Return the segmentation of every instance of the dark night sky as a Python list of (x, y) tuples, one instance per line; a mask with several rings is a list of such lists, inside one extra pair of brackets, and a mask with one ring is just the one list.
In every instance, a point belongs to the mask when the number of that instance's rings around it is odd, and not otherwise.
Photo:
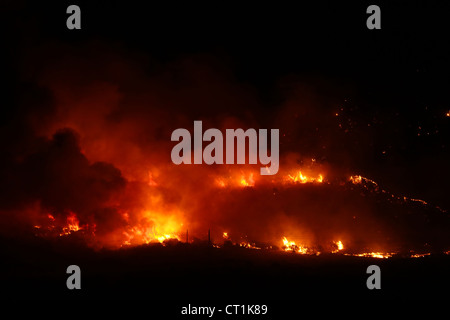
[[(450, 111), (450, 100), (448, 95), (450, 63), (448, 17), (450, 5), (406, 2), (394, 5), (390, 2), (335, 1), (328, 3), (320, 1), (313, 5), (272, 3), (259, 5), (215, 1), (205, 4), (177, 3), (156, 4), (152, 1), (95, 1), (78, 1), (82, 14), (82, 30), (70, 31), (65, 28), (65, 8), (73, 2), (19, 1), (9, 1), (1, 5), (2, 71), (4, 87), (1, 122), (5, 149), (10, 148), (12, 127), (24, 112), (32, 108), (46, 108), (38, 103), (23, 108), (24, 97), (31, 101), (38, 90), (25, 77), (23, 58), (44, 45), (67, 45), (77, 49), (94, 42), (108, 43), (134, 53), (150, 57), (161, 64), (192, 55), (206, 55), (216, 57), (229, 69), (239, 83), (252, 87), (262, 103), (254, 113), (276, 109), (286, 98), (285, 82), (307, 81), (322, 94), (331, 96), (340, 104), (329, 106), (330, 110), (343, 107), (341, 125), (349, 130), (342, 146), (343, 152), (355, 155), (354, 170), (375, 178), (395, 192), (425, 199), (447, 208), (450, 204), (447, 199), (450, 152), (449, 134), (450, 118), (444, 115)], [(380, 5), (382, 12), (382, 30), (366, 30), (367, 6), (374, 3)], [(152, 72), (149, 68), (143, 65), (143, 72)]]

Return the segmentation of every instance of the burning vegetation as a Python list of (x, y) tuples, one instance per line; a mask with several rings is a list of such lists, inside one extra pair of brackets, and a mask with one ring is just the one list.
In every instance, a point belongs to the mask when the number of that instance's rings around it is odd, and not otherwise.
[[(423, 200), (413, 199), (403, 196), (396, 196), (380, 188), (375, 181), (358, 175), (349, 177), (347, 181), (331, 182), (321, 173), (312, 173), (308, 175), (297, 169), (278, 177), (264, 178), (250, 171), (245, 173), (241, 169), (239, 174), (234, 174), (231, 170), (228, 176), (212, 178), (207, 198), (211, 201), (202, 200), (204, 204), (209, 203), (216, 207), (216, 212), (208, 205), (206, 211), (214, 213), (214, 218), (202, 226), (215, 226), (220, 230), (226, 225), (230, 231), (236, 222), (225, 215), (219, 220), (217, 216), (231, 199), (236, 202), (240, 201), (239, 207), (231, 209), (233, 218), (242, 222), (234, 232), (222, 231), (222, 240), (212, 241), (209, 232), (207, 244), (217, 248), (231, 246), (249, 249), (278, 250), (306, 255), (337, 254), (360, 257), (388, 258), (398, 254), (414, 257), (423, 257), (431, 253), (416, 253), (415, 249), (424, 250), (421, 246), (413, 247), (406, 253), (397, 242), (393, 245), (381, 237), (373, 240), (371, 235), (369, 241), (361, 235), (353, 239), (351, 226), (346, 233), (340, 228), (330, 231), (330, 236), (321, 234), (320, 225), (316, 234), (308, 230), (301, 218), (302, 214), (294, 215), (286, 221), (270, 221), (271, 214), (267, 214), (258, 204), (258, 211), (245, 205), (249, 198), (238, 199), (240, 193), (247, 192), (252, 204), (259, 201), (263, 208), (267, 207), (277, 213), (279, 206), (289, 205), (289, 199), (297, 193), (306, 192), (315, 197), (322, 196), (321, 188), (353, 196), (356, 187), (360, 197), (375, 197), (377, 202), (381, 200), (391, 204), (397, 204), (409, 208), (414, 202), (419, 205), (420, 210), (447, 213), (440, 208), (431, 206)], [(171, 215), (163, 211), (151, 210), (143, 210), (137, 214), (132, 211), (125, 211), (117, 202), (122, 224), (121, 228), (100, 237), (96, 236), (97, 222), (81, 224), (75, 212), (69, 212), (65, 215), (59, 215), (58, 221), (51, 212), (39, 217), (40, 224), (34, 225), (35, 235), (45, 237), (68, 236), (78, 235), (84, 239), (87, 245), (98, 247), (121, 248), (145, 244), (163, 244), (181, 242), (202, 244), (202, 231), (189, 221), (187, 211), (180, 208), (173, 209)], [(240, 220), (239, 215), (249, 213), (252, 218), (258, 218), (255, 212), (261, 212), (269, 226), (264, 224), (255, 226), (256, 221), (248, 220)], [(151, 197), (154, 191), (158, 190), (159, 182), (149, 173), (148, 191), (152, 201), (160, 201), (159, 197)], [(396, 251), (370, 251), (371, 248), (381, 248), (383, 243), (388, 249), (396, 248)], [(342, 240), (332, 234), (342, 234), (349, 244), (344, 245)], [(354, 215), (350, 218), (355, 227), (360, 216)], [(271, 229), (270, 237), (259, 236)], [(284, 234), (283, 228), (289, 230), (289, 239)], [(358, 242), (363, 243), (362, 247), (354, 246)], [(188, 231), (191, 226), (191, 239), (189, 239)], [(294, 227), (289, 223), (299, 224), (298, 228)], [(248, 240), (248, 234), (251, 234), (252, 240)], [(364, 234), (369, 230), (360, 230)], [(158, 205), (165, 206), (164, 202)], [(306, 215), (307, 220), (312, 218)]]
[[(2, 174), (9, 184), (3, 186), (1, 216), (4, 233), (32, 232), (36, 237), (78, 239), (88, 247), (117, 249), (155, 243), (162, 244), (186, 242), (192, 245), (204, 243), (217, 247), (235, 246), (249, 249), (272, 250), (308, 255), (333, 254), (385, 258), (400, 254), (416, 257), (433, 252), (445, 252), (450, 249), (449, 218), (445, 210), (426, 201), (390, 192), (371, 179), (352, 173), (352, 154), (338, 148), (355, 127), (355, 121), (341, 122), (346, 110), (340, 105), (337, 112), (330, 111), (306, 88), (298, 88), (298, 93), (268, 116), (252, 114), (244, 110), (256, 110), (259, 106), (254, 96), (232, 81), (227, 80), (231, 75), (218, 75), (207, 66), (190, 61), (181, 62), (174, 65), (182, 85), (166, 74), (149, 77), (115, 55), (105, 56), (95, 64), (73, 58), (63, 58), (47, 63), (48, 69), (37, 71), (36, 92), (21, 102), (22, 112), (12, 119), (10, 126), (3, 128), (3, 137), (7, 137), (17, 130), (26, 133), (11, 143), (4, 138), (5, 153)], [(276, 175), (261, 175), (260, 170), (270, 170), (259, 165), (177, 166), (170, 161), (172, 131), (201, 118), (205, 127), (245, 129), (263, 127), (280, 128), (280, 165)], [(86, 84), (82, 70), (92, 69), (93, 78)]]

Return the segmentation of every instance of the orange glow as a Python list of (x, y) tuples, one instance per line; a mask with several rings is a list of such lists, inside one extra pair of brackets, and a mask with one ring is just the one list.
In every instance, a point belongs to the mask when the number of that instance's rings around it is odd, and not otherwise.
[(256, 246), (254, 243), (251, 243), (243, 241), (239, 243), (239, 246), (242, 247), (249, 249), (261, 249), (261, 248)]
[(430, 253), (425, 253), (421, 254), (415, 254), (411, 255), (411, 258), (418, 258), (428, 256), (432, 254)]
[(162, 243), (167, 240), (172, 239), (180, 240), (179, 236), (183, 223), (181, 223), (175, 215), (171, 216), (166, 216), (150, 211), (144, 211), (141, 217), (141, 221), (133, 226), (129, 226), (127, 230), (123, 232), (125, 239), (121, 245), (146, 244), (156, 242)]
[(79, 225), (79, 221), (75, 213), (71, 212), (67, 217), (67, 225), (62, 228), (62, 233), (60, 233), (60, 236), (67, 235), (73, 232), (79, 231), (81, 229)]
[(350, 176), (350, 181), (354, 184), (360, 184), (362, 181), (362, 176), (358, 175), (354, 176)]
[(256, 183), (255, 176), (254, 172), (250, 171), (244, 172), (241, 171), (240, 175), (235, 173), (230, 173), (226, 176), (220, 176), (214, 178), (214, 183), (216, 187), (223, 188), (232, 187), (230, 188), (245, 187), (254, 187)]
[(252, 187), (256, 184), (255, 183), (253, 176), (253, 172), (252, 174), (251, 172), (247, 179), (243, 176), (241, 177), (240, 184), (245, 187)]
[(317, 176), (308, 176), (302, 173), (302, 171), (298, 171), (298, 172), (292, 175), (289, 174), (287, 177), (289, 181), (296, 183), (312, 183), (316, 182), (318, 183), (322, 183), (324, 179), (322, 174), (320, 174)]
[[(44, 189), (24, 193), (26, 202), (33, 202), (32, 214), (10, 214), (27, 223), (27, 230), (41, 236), (66, 236), (67, 241), (86, 235), (86, 243), (101, 248), (116, 248), (154, 243), (167, 243), (171, 240), (205, 243), (210, 229), (209, 245), (215, 241), (253, 249), (270, 245), (283, 248), (279, 250), (313, 255), (319, 251), (339, 254), (355, 252), (361, 256), (384, 258), (393, 256), (383, 244), (388, 240), (391, 248), (404, 241), (402, 234), (411, 234), (405, 230), (416, 225), (415, 214), (421, 214), (420, 206), (429, 206), (424, 200), (395, 196), (379, 188), (377, 182), (361, 176), (376, 173), (357, 165), (359, 161), (347, 163), (352, 157), (348, 150), (336, 144), (344, 137), (334, 137), (334, 122), (342, 122), (343, 128), (357, 126), (367, 133), (361, 118), (357, 124), (358, 113), (339, 108), (325, 114), (311, 113), (315, 94), (303, 96), (300, 91), (293, 101), (283, 101), (272, 117), (248, 113), (244, 105), (258, 103), (252, 91), (232, 85), (227, 73), (225, 79), (216, 78), (207, 64), (195, 71), (196, 59), (188, 59), (168, 73), (156, 73), (136, 87), (130, 81), (135, 78), (141, 82), (143, 75), (135, 63), (116, 63), (108, 58), (97, 67), (106, 74), (79, 86), (79, 65), (67, 63), (77, 69), (73, 77), (58, 69), (46, 71), (41, 85), (51, 93), (52, 107), (43, 121), (32, 112), (24, 123), (31, 123), (30, 132), (37, 134), (25, 146), (13, 159), (18, 159), (18, 178), (26, 180), (35, 168), (45, 169), (42, 176), (49, 177), (48, 181), (37, 176), (29, 180)], [(223, 165), (208, 165), (202, 161), (207, 143), (203, 136), (206, 128), (218, 128), (222, 133), (228, 128), (259, 128), (260, 121), (280, 128), (280, 146), (276, 175), (263, 175), (276, 169), (265, 165), (270, 162), (249, 164), (253, 152), (249, 144), (251, 137), (245, 138), (245, 164)], [(200, 148), (189, 143), (189, 163), (200, 154), (200, 165), (174, 165), (169, 159), (176, 143), (169, 135), (176, 128), (186, 128), (193, 119), (204, 120)], [(206, 105), (194, 107), (192, 115), (178, 112), (195, 105), (198, 101)], [(243, 108), (236, 114), (226, 107), (236, 103)], [(450, 110), (442, 109), (440, 117), (450, 117)], [(368, 197), (366, 191), (379, 193), (379, 197)], [(424, 210), (423, 214), (435, 219), (432, 211)], [(219, 102), (216, 115), (209, 109)], [(184, 79), (196, 85), (183, 86)], [(406, 201), (414, 207), (399, 207)], [(395, 232), (397, 224), (406, 231)], [(194, 99), (201, 92), (202, 100)], [(213, 139), (208, 146), (212, 153)], [(407, 224), (410, 215), (415, 220)], [(225, 151), (220, 158), (227, 160)], [(381, 123), (374, 118), (370, 123)], [(396, 146), (385, 146), (388, 151)], [(249, 238), (238, 238), (247, 233)], [(14, 182), (14, 188), (23, 186)], [(361, 171), (348, 171), (351, 167)], [(52, 79), (52, 75), (63, 77)]]
[(241, 171), (240, 176), (235, 173), (229, 173), (225, 176), (223, 175), (214, 177), (214, 185), (217, 187), (222, 188), (251, 187), (255, 187), (257, 183), (264, 184), (272, 184), (299, 183), (303, 184), (310, 183), (322, 183), (326, 180), (322, 173), (312, 173), (308, 174), (302, 170), (291, 171), (291, 174), (281, 174), (278, 176), (271, 176), (270, 179), (252, 171)]
[(342, 241), (338, 240), (340, 241), (334, 242), (334, 244), (336, 247), (336, 249), (332, 251), (332, 253), (336, 253), (344, 249), (344, 245), (343, 245)]
[[(158, 171), (152, 168), (152, 172), (143, 170), (141, 182), (145, 187), (145, 192), (137, 193), (136, 200), (132, 194), (129, 207), (120, 203), (121, 199), (112, 199), (110, 203), (116, 208), (120, 227), (105, 235), (101, 234), (95, 234), (96, 240), (106, 246), (115, 248), (153, 243), (167, 244), (170, 239), (176, 240), (185, 239), (185, 233), (188, 228), (184, 225), (188, 221), (190, 207), (186, 209), (186, 214), (181, 209), (187, 202), (173, 204), (167, 204), (167, 199), (172, 199), (158, 190), (171, 187), (173, 183)], [(320, 171), (316, 170), (310, 166), (302, 166), (301, 170), (297, 167), (293, 170), (287, 170), (276, 176), (268, 178), (260, 175), (249, 168), (224, 171), (220, 174), (208, 172), (209, 179), (202, 180), (202, 187), (236, 188), (237, 192), (233, 191), (233, 195), (240, 193), (239, 189), (248, 187), (261, 186), (270, 190), (280, 186), (287, 188), (293, 184), (319, 183), (331, 184)], [(56, 211), (53, 215), (43, 210), (41, 218), (47, 216), (47, 221), (37, 220), (30, 224), (36, 234), (65, 236), (83, 230), (78, 234), (93, 233), (94, 221), (90, 221), (80, 213), (69, 212), (66, 216)], [(345, 244), (338, 238), (329, 240), (325, 243), (316, 243), (312, 237), (304, 237), (309, 230), (305, 233), (283, 227), (283, 232), (271, 237), (271, 244), (279, 244), (280, 237), (284, 234), (288, 236), (301, 234), (300, 240), (294, 236), (293, 238), (281, 237), (281, 249), (286, 252), (293, 252), (301, 254), (320, 254), (319, 250), (329, 253), (348, 252), (352, 252), (350, 243)], [(360, 175), (353, 175), (348, 178), (343, 178), (339, 181), (356, 184), (370, 191), (377, 191), (388, 192), (379, 188), (376, 182)], [(383, 252), (378, 247), (372, 253), (370, 248), (363, 250), (369, 252), (351, 253), (346, 255), (361, 257), (384, 258), (392, 257), (395, 253)], [(235, 229), (222, 232), (222, 239), (220, 245), (230, 243), (223, 240), (232, 241), (229, 234), (235, 235), (246, 231)], [(251, 249), (262, 249), (253, 242), (234, 240), (233, 245)], [(409, 201), (424, 205), (428, 205), (426, 201), (405, 197), (394, 197), (403, 201)], [(204, 240), (194, 227), (189, 226), (189, 234)], [(264, 249), (267, 240), (258, 238), (252, 233), (251, 238), (260, 242)], [(219, 226), (212, 232), (222, 231), (225, 226)], [(257, 193), (250, 190), (241, 193), (253, 195)], [(206, 197), (200, 198), (198, 202), (210, 200)], [(350, 235), (343, 235), (344, 240), (351, 239)], [(203, 206), (199, 205), (198, 211), (202, 214)], [(414, 258), (425, 255), (415, 254), (410, 256)], [(197, 195), (187, 194), (186, 198)], [(314, 164), (318, 160), (310, 159)], [(220, 192), (225, 196), (229, 192)], [(133, 201), (137, 201), (138, 205), (134, 205)], [(331, 179), (336, 179), (330, 173)], [(322, 172), (329, 172), (325, 168)], [(277, 200), (284, 198), (273, 198)]]
[(148, 175), (148, 185), (151, 186), (156, 186), (158, 185), (156, 181), (154, 180), (153, 175), (149, 170)]
[[(314, 248), (306, 245), (297, 243), (294, 241), (289, 240), (285, 237), (283, 237), (282, 240), (282, 247), (281, 245), (282, 250), (286, 251), (287, 252), (294, 252), (302, 254), (313, 254), (320, 255), (321, 253)], [(343, 250), (344, 250), (344, 245), (342, 241), (338, 240), (333, 242), (333, 249), (331, 249), (327, 252), (335, 253), (339, 252)]]
[(301, 254), (305, 254), (308, 253), (308, 248), (305, 246), (301, 245), (297, 245), (294, 241), (290, 241), (285, 237), (283, 237), (282, 242), (283, 243), (282, 247), (284, 251), (289, 252), (289, 251), (296, 252)]
[(217, 186), (222, 188), (226, 187), (226, 184), (224, 180), (222, 179), (216, 179), (216, 184)]
[(365, 252), (367, 253), (351, 254), (347, 254), (345, 255), (360, 257), (368, 257), (384, 259), (392, 257), (395, 253), (391, 253), (375, 252)]

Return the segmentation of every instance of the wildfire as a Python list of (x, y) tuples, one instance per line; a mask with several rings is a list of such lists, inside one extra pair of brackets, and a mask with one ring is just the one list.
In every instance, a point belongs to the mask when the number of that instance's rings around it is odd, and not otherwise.
[(177, 236), (173, 234), (165, 234), (163, 235), (154, 237), (157, 238), (155, 239), (162, 243), (163, 242), (166, 240), (172, 239), (176, 239), (179, 240)]
[(302, 172), (303, 171), (299, 171), (293, 175), (290, 175), (290, 173), (287, 177), (291, 182), (298, 183), (314, 183), (314, 182), (318, 183), (322, 183), (324, 179), (322, 174), (319, 174), (317, 177), (304, 175)]
[[(232, 242), (233, 245), (248, 249), (255, 249), (259, 250), (263, 248), (257, 246), (254, 242), (250, 242), (246, 240), (242, 240), (238, 243), (234, 243)], [(226, 241), (230, 241), (231, 243), (231, 239), (227, 232), (223, 232), (222, 235), (223, 240), (224, 238), (224, 242)], [(219, 248), (222, 246), (215, 244), (212, 245), (215, 247)], [(271, 246), (269, 247), (265, 247), (265, 249), (272, 248)]]
[(226, 184), (224, 180), (222, 179), (216, 179), (216, 184), (217, 186), (222, 188), (226, 187)]
[(67, 225), (63, 227), (62, 232), (60, 235), (60, 236), (67, 235), (73, 232), (79, 231), (80, 230), (79, 221), (75, 213), (71, 212), (67, 217)]
[[(196, 94), (204, 92), (200, 86), (193, 91), (169, 77), (162, 81), (151, 79), (128, 95), (117, 88), (134, 88), (127, 77), (115, 77), (110, 81), (83, 85), (78, 89), (78, 72), (72, 77), (45, 69), (42, 85), (50, 92), (56, 109), (50, 112), (45, 123), (41, 123), (42, 114), (32, 112), (16, 123), (31, 125), (29, 132), (33, 134), (22, 148), (11, 147), (7, 163), (15, 170), (5, 171), (4, 177), (14, 179), (4, 196), (15, 195), (3, 208), (5, 219), (16, 218), (35, 234), (52, 237), (66, 236), (67, 241), (78, 241), (78, 236), (91, 236), (96, 222), (98, 227), (93, 241), (98, 247), (115, 248), (188, 239), (205, 243), (206, 232), (210, 227), (218, 242), (249, 248), (265, 247), (266, 242), (285, 251), (306, 254), (321, 252), (340, 254), (353, 252), (359, 256), (385, 258), (393, 256), (384, 245), (389, 240), (389, 248), (421, 244), (410, 236), (420, 232), (416, 239), (425, 239), (431, 244), (438, 243), (442, 231), (434, 232), (446, 218), (435, 215), (426, 201), (392, 194), (382, 189), (383, 183), (375, 174), (389, 174), (371, 170), (371, 159), (362, 158), (364, 165), (358, 161), (351, 165), (345, 162), (355, 143), (366, 144), (373, 139), (365, 133), (377, 133), (383, 121), (377, 114), (367, 117), (352, 107), (353, 103), (332, 110), (331, 119), (316, 113), (297, 99), (280, 103), (275, 114), (255, 115), (243, 109), (227, 111), (228, 102), (256, 105), (251, 94), (238, 99), (241, 91), (219, 77), (214, 89), (191, 114), (179, 114), (167, 107), (176, 106), (176, 112), (192, 105)], [(259, 134), (268, 131), (259, 127), (262, 123), (279, 127), (282, 136), (277, 151), (277, 166), (269, 150), (263, 150)], [(339, 146), (344, 136), (335, 137), (334, 122), (342, 122), (343, 131), (357, 126), (363, 135), (346, 147)], [(181, 128), (176, 150), (169, 132), (194, 120), (194, 132)], [(191, 76), (201, 84), (215, 78), (200, 67)], [(216, 116), (206, 108), (219, 98), (230, 94), (231, 100), (218, 104)], [(190, 79), (191, 63), (181, 65), (182, 79)], [(216, 136), (213, 132), (225, 132), (225, 127), (236, 136), (224, 142), (222, 134)], [(115, 65), (108, 60), (99, 70), (108, 74)], [(125, 68), (124, 74), (134, 75), (136, 65), (132, 63), (129, 70)], [(397, 146), (386, 141), (386, 154)], [(183, 160), (179, 166), (174, 164), (172, 154)], [(252, 147), (253, 132), (257, 132), (256, 149)], [(238, 234), (249, 234), (248, 241), (241, 241)], [(450, 117), (448, 106), (439, 117)], [(375, 126), (369, 131), (365, 127), (368, 121)], [(359, 164), (359, 172), (347, 171)], [(244, 162), (234, 151), (242, 151)], [(30, 214), (21, 211), (31, 207)]]
[(83, 229), (87, 226), (81, 226), (78, 218), (76, 214), (72, 212), (70, 212), (65, 219), (64, 223), (59, 223), (59, 227), (57, 224), (57, 219), (51, 214), (47, 214), (48, 221), (43, 221), (44, 225), (38, 224), (40, 225), (34, 225), (34, 229), (43, 229), (41, 230), (44, 234), (50, 232), (54, 235), (65, 236)]
[(247, 172), (243, 173), (239, 174), (241, 175), (231, 174), (227, 177), (222, 176), (218, 177), (217, 176), (214, 180), (216, 187), (222, 188), (231, 187), (254, 187), (255, 185), (255, 180), (254, 176), (255, 176), (253, 172)]
[(249, 249), (261, 249), (261, 248), (256, 246), (254, 243), (251, 243), (243, 241), (239, 243), (239, 246), (242, 247)]
[(283, 245), (282, 247), (284, 251), (288, 252), (290, 251), (299, 253), (304, 254), (308, 253), (308, 248), (305, 246), (301, 245), (297, 245), (294, 241), (290, 241), (285, 237), (283, 237), (282, 241)]
[(166, 240), (173, 239), (179, 240), (178, 235), (174, 234), (160, 234), (156, 228), (135, 227), (131, 227), (128, 232), (124, 230), (123, 234), (127, 239), (123, 241), (123, 245), (141, 244), (143, 243), (148, 244), (153, 242), (157, 242), (162, 243)]
[[(263, 177), (258, 179), (258, 183), (265, 184), (281, 185), (287, 183), (298, 183), (302, 184), (311, 183), (322, 183), (326, 180), (322, 173), (316, 174), (308, 174), (303, 170), (297, 170), (290, 174), (281, 174), (280, 177), (273, 177), (273, 176), (269, 179)], [(224, 188), (229, 187), (254, 187), (257, 181), (254, 175), (259, 176), (253, 172), (249, 171), (247, 172), (243, 172), (239, 175), (233, 174), (232, 173), (227, 176), (220, 176), (214, 178), (214, 183), (216, 187)]]
[(246, 178), (243, 176), (241, 177), (240, 184), (245, 187), (252, 187), (256, 184), (255, 183), (253, 176), (253, 172), (252, 174), (251, 172), (248, 178)]
[(362, 183), (362, 179), (363, 177), (359, 175), (355, 175), (357, 176), (350, 176), (350, 181), (354, 184), (360, 184)]
[(158, 185), (156, 181), (154, 179), (152, 172), (149, 171), (148, 174), (148, 185), (151, 186), (156, 186)]
[[(149, 197), (148, 202), (144, 202), (145, 207), (152, 208), (151, 210), (137, 209), (119, 212), (123, 219), (123, 227), (119, 232), (109, 234), (108, 239), (99, 240), (106, 242), (111, 239), (110, 243), (112, 247), (128, 246), (155, 243), (166, 243), (171, 239), (179, 240), (184, 220), (179, 208), (172, 206), (168, 207), (161, 196), (153, 195), (153, 191), (158, 187), (153, 174), (149, 171), (146, 183), (152, 190)], [(229, 172), (225, 175), (212, 176), (211, 183), (222, 188), (239, 188), (254, 187), (256, 183), (267, 186), (292, 184), (321, 183), (326, 181), (323, 174), (308, 166), (291, 171), (287, 171), (276, 177), (265, 179), (250, 170), (241, 170), (237, 172)], [(41, 224), (35, 224), (36, 234), (65, 236), (83, 230), (83, 234), (93, 231), (94, 223), (80, 225), (80, 221), (76, 213), (70, 212), (63, 215), (59, 213), (54, 215), (44, 212), (48, 219)], [(297, 240), (293, 241), (283, 236), (281, 242), (281, 249), (286, 252), (293, 252), (301, 254), (320, 254), (319, 249), (332, 254), (344, 251), (344, 244), (341, 240), (331, 241), (327, 243), (318, 243), (313, 246)], [(429, 204), (424, 200), (395, 196), (380, 188), (376, 182), (360, 175), (353, 175), (348, 178), (352, 184), (359, 185), (369, 191), (386, 194), (392, 200), (415, 202), (425, 206)], [(390, 258), (396, 253), (365, 250), (369, 252), (355, 253), (344, 253), (347, 255), (360, 257), (383, 258)], [(236, 246), (251, 249), (262, 249), (266, 246), (259, 247), (254, 243), (242, 239), (232, 243)], [(229, 232), (225, 231), (222, 235), (224, 240), (230, 241)], [(159, 183), (164, 183), (161, 175), (157, 175)], [(410, 257), (418, 257), (423, 255), (415, 254)], [(346, 252), (351, 252), (350, 248), (346, 248)], [(116, 205), (120, 207), (120, 202)], [(326, 184), (330, 184), (327, 180)]]
[(336, 247), (336, 249), (332, 251), (332, 253), (336, 253), (344, 249), (344, 245), (343, 245), (342, 241), (338, 240), (340, 241), (334, 242), (334, 244)]
[[(312, 247), (309, 247), (303, 244), (298, 244), (294, 241), (291, 241), (284, 237), (282, 239), (282, 249), (287, 252), (294, 252), (302, 254), (314, 254), (318, 255), (322, 253), (321, 252)], [(336, 253), (341, 251), (344, 249), (344, 245), (342, 241), (338, 240), (339, 241), (333, 241), (332, 245), (333, 249), (332, 248), (331, 253)]]
[[(144, 211), (142, 218), (142, 222), (128, 228), (128, 230), (123, 232), (125, 239), (122, 245), (143, 244), (148, 244), (154, 242), (164, 243), (164, 241), (171, 239), (181, 240), (178, 235), (180, 229), (183, 224), (179, 222), (178, 218), (175, 216), (166, 216), (149, 211)], [(124, 216), (128, 216), (125, 212)]]

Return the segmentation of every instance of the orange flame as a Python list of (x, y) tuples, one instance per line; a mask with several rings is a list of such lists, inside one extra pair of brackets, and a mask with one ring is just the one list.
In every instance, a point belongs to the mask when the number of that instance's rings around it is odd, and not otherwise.
[(322, 174), (320, 174), (316, 177), (312, 176), (308, 176), (302, 173), (302, 171), (299, 171), (293, 175), (290, 175), (290, 173), (287, 177), (291, 182), (298, 183), (314, 183), (314, 182), (318, 183), (322, 183), (324, 179)]
[[(71, 234), (73, 232), (79, 231), (81, 229), (79, 225), (79, 221), (75, 213), (71, 212), (67, 217), (67, 226), (64, 226), (62, 229), (62, 233), (60, 233), (60, 236)], [(51, 215), (49, 213), (49, 219)]]
[[(158, 242), (162, 243), (167, 240), (172, 239), (180, 240), (179, 236), (180, 230), (183, 225), (176, 215), (169, 216), (163, 215), (150, 211), (146, 211), (142, 214), (140, 222), (132, 226), (130, 225), (127, 231), (122, 232), (125, 239), (121, 245), (146, 244), (154, 242)], [(124, 213), (125, 217), (127, 217), (128, 213)]]
[(341, 240), (340, 240), (336, 242), (334, 242), (334, 244), (336, 247), (336, 249), (332, 251), (332, 253), (336, 253), (343, 250), (344, 248), (344, 246)]
[(347, 255), (359, 257), (370, 257), (375, 258), (384, 259), (392, 257), (395, 253), (391, 253), (375, 252), (365, 252), (367, 253), (351, 254), (345, 254)]
[(282, 247), (284, 251), (290, 251), (299, 253), (304, 254), (308, 253), (308, 248), (305, 246), (301, 245), (297, 245), (294, 241), (290, 241), (285, 237), (283, 237), (282, 242), (283, 242), (283, 246)]
[(249, 177), (247, 179), (243, 176), (241, 177), (240, 184), (245, 187), (252, 187), (256, 184), (255, 183), (253, 176), (253, 173), (250, 173)]

